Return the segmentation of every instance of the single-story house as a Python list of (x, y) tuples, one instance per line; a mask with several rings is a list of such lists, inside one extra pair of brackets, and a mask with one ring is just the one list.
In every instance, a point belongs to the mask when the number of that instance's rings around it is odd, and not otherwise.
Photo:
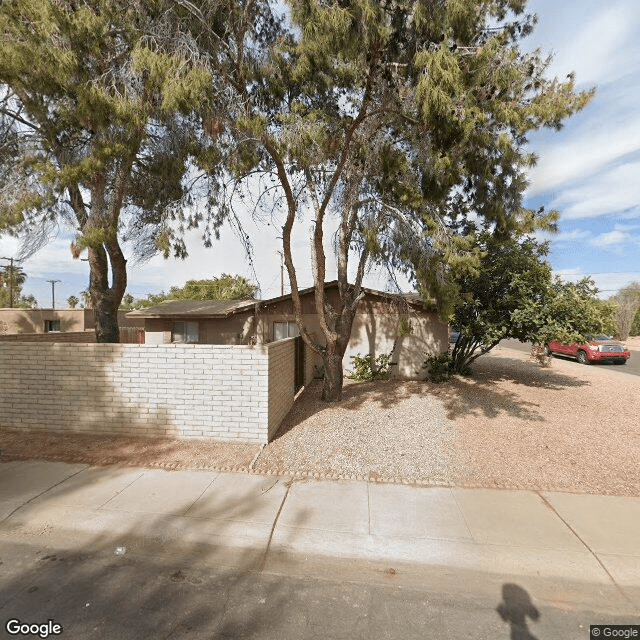
[[(130, 312), (127, 317), (144, 320), (145, 344), (182, 343), (213, 344), (261, 344), (299, 335), (295, 321), (291, 294), (264, 300), (193, 301), (189, 300), (167, 301), (155, 306)], [(363, 298), (359, 301), (348, 346), (343, 363), (346, 370), (352, 369), (351, 356), (370, 354), (374, 356), (390, 352), (394, 366), (394, 376), (404, 378), (425, 377), (422, 368), (426, 354), (436, 354), (448, 350), (448, 326), (440, 320), (434, 309), (427, 306), (418, 294), (393, 294), (365, 288)], [(312, 335), (321, 343), (323, 337), (315, 307), (314, 289), (300, 290), (304, 323)], [(326, 296), (329, 304), (337, 304), (337, 280), (326, 284)], [(320, 357), (314, 356), (314, 363), (319, 368), (321, 364)]]
[[(95, 315), (93, 309), (32, 309), (0, 308), (0, 333), (11, 334), (32, 334), (95, 331)], [(118, 322), (120, 327), (142, 327), (144, 323), (140, 319), (128, 318), (126, 312), (118, 311)]]

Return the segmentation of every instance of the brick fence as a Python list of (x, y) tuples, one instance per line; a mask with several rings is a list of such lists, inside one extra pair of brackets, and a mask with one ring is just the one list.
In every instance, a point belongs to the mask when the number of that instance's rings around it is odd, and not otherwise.
[[(0, 342), (32, 342), (57, 343), (61, 342), (68, 343), (96, 343), (96, 337), (95, 330), (80, 331), (37, 333), (0, 334)], [(144, 343), (144, 329), (137, 327), (119, 327), (120, 343), (125, 343), (140, 344)]]
[(95, 329), (89, 331), (60, 332), (38, 333), (30, 333), (0, 334), (0, 342), (27, 342), (50, 343), (56, 342), (73, 343), (96, 343)]
[(294, 401), (294, 338), (259, 346), (229, 345), (194, 345), (84, 344), (0, 342), (0, 425), (15, 428), (131, 435), (170, 435), (175, 437), (226, 441), (263, 443), (272, 438)]

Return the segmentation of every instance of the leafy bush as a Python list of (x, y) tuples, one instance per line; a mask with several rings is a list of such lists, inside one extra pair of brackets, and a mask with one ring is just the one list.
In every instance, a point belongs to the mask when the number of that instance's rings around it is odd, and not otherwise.
[(450, 352), (445, 352), (437, 355), (428, 355), (424, 364), (422, 366), (428, 370), (427, 374), (430, 381), (437, 383), (445, 382), (449, 380), (453, 374), (453, 360)]
[(391, 373), (390, 369), (391, 365), (391, 354), (380, 354), (375, 358), (370, 354), (363, 356), (359, 354), (351, 357), (354, 369), (349, 378), (360, 382), (378, 380), (387, 380), (391, 377)]

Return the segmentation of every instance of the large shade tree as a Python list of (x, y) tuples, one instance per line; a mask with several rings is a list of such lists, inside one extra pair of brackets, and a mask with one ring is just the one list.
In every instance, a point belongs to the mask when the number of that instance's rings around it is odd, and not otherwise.
[(25, 239), (24, 254), (37, 250), (60, 225), (68, 225), (76, 232), (72, 251), (77, 258), (86, 249), (90, 271), (88, 292), (96, 315), (96, 333), (99, 342), (118, 342), (117, 310), (127, 287), (127, 268), (122, 242), (127, 233), (142, 254), (161, 249), (168, 252), (170, 236), (166, 220), (179, 212), (186, 196), (183, 178), (192, 149), (191, 122), (210, 92), (211, 71), (203, 65), (180, 23), (191, 19), (178, 3), (161, 0), (84, 0), (75, 3), (62, 0), (7, 0), (0, 4), (0, 161), (3, 170), (0, 179), (0, 227), (8, 227)]
[[(548, 227), (553, 221), (523, 210), (524, 171), (535, 159), (524, 150), (527, 132), (546, 126), (556, 127), (588, 101), (590, 93), (575, 93), (572, 77), (562, 81), (547, 79), (548, 62), (539, 52), (521, 53), (517, 42), (532, 30), (535, 18), (524, 14), (524, 0), (450, 0), (325, 2), (320, 0), (289, 0), (287, 14), (288, 26), (252, 68), (239, 57), (232, 85), (237, 97), (223, 124), (230, 143), (224, 164), (233, 177), (228, 201), (218, 192), (220, 208), (227, 209), (238, 193), (248, 199), (257, 190), (256, 207), (269, 201), (272, 224), (281, 227), (284, 259), (290, 282), (295, 315), (303, 340), (323, 358), (325, 374), (323, 396), (327, 401), (341, 398), (342, 363), (367, 268), (375, 261), (407, 270), (430, 292), (445, 300), (448, 295), (450, 266), (475, 260), (472, 241), (449, 223), (474, 215), (495, 226), (504, 236), (533, 223)], [(292, 230), (306, 211), (312, 217), (310, 251), (316, 306), (322, 335), (312, 336), (303, 321), (297, 274), (291, 248)], [(325, 236), (332, 217), (339, 228), (335, 238), (338, 302), (330, 303), (325, 294), (327, 267)]]

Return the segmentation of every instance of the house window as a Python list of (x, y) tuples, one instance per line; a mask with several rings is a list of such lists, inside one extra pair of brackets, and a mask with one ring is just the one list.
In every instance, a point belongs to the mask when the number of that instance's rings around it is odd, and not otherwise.
[(172, 342), (177, 343), (197, 343), (199, 338), (199, 324), (196, 322), (179, 321), (174, 322), (172, 334)]
[(273, 340), (276, 341), (291, 337), (299, 336), (299, 330), (296, 322), (292, 321), (286, 322), (273, 322)]
[(44, 320), (44, 329), (45, 333), (54, 332), (60, 332), (60, 319), (54, 320)]

